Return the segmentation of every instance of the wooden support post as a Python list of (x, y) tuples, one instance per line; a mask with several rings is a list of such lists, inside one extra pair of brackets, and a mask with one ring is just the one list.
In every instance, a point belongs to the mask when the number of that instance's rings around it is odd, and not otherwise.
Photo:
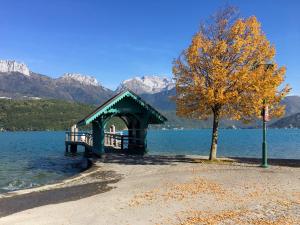
[(69, 152), (68, 148), (68, 144), (65, 144), (65, 152), (68, 153)]
[(103, 152), (104, 148), (104, 127), (102, 123), (102, 120), (98, 121), (96, 121), (92, 123), (93, 135), (93, 151), (95, 154), (100, 156)]
[(85, 145), (85, 153), (88, 153), (89, 151), (89, 146)]
[(105, 137), (104, 129), (104, 125), (102, 121), (99, 121), (100, 135), (100, 150), (101, 154), (103, 153), (104, 149), (104, 135)]
[(70, 136), (70, 141), (75, 141), (75, 134), (74, 136), (76, 125), (74, 125), (71, 127)]
[(99, 153), (100, 145), (100, 135), (99, 126), (97, 122), (98, 121), (96, 121), (92, 123), (92, 127), (93, 143), (93, 152), (97, 154)]
[(71, 148), (70, 149), (71, 153), (77, 153), (77, 145), (75, 144), (71, 144), (70, 146)]
[(147, 152), (147, 129), (148, 125), (145, 120), (141, 125), (139, 132), (139, 135), (136, 137), (140, 140), (138, 141), (139, 143), (139, 153), (143, 154)]
[(135, 145), (137, 144), (137, 140), (136, 139), (138, 134), (135, 128), (133, 126), (132, 131), (132, 138), (131, 142), (134, 146)]
[(121, 148), (122, 152), (124, 148), (124, 138), (123, 140), (124, 136), (122, 134), (121, 139)]
[(78, 138), (78, 127), (77, 129), (76, 125), (73, 126), (75, 126), (74, 131), (74, 138), (75, 142), (78, 141), (79, 141)]
[(145, 154), (147, 151), (147, 129), (145, 128), (143, 132), (144, 133), (143, 138), (143, 150)]

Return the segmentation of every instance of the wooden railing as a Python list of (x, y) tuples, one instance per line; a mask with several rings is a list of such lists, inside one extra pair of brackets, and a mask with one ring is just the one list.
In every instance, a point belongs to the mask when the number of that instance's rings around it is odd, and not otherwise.
[(114, 148), (123, 150), (124, 149), (128, 148), (129, 141), (130, 142), (135, 143), (141, 141), (143, 141), (143, 139), (135, 138), (137, 137), (132, 137), (128, 135), (126, 135), (114, 133), (105, 132), (105, 136), (104, 145), (109, 147), (113, 147)]
[(65, 140), (66, 142), (83, 143), (88, 145), (91, 146), (93, 145), (93, 138), (91, 133), (85, 132), (72, 132), (68, 131), (67, 133), (66, 131), (66, 136)]
[(105, 132), (105, 136), (104, 143), (105, 146), (111, 147), (119, 149), (124, 149), (126, 145), (127, 147), (128, 145), (128, 135), (125, 135), (113, 133)]
[[(132, 145), (142, 145), (143, 139), (141, 139), (127, 135), (116, 133), (105, 132), (104, 135), (104, 146), (109, 147), (111, 147), (122, 150), (128, 148), (129, 143)], [(90, 146), (90, 147), (93, 146), (93, 137), (91, 133), (85, 132), (75, 132), (67, 131), (66, 134), (65, 140), (66, 144), (82, 144)]]

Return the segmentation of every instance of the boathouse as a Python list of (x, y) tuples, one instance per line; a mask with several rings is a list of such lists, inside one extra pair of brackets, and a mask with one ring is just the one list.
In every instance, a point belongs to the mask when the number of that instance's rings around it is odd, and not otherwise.
[[(132, 91), (126, 90), (116, 95), (107, 101), (91, 113), (77, 123), (71, 130), (72, 131), (66, 133), (66, 151), (69, 151), (69, 145), (72, 152), (77, 151), (77, 145), (83, 145), (86, 149), (91, 151), (97, 155), (101, 155), (108, 147), (118, 149), (130, 153), (145, 153), (147, 146), (147, 131), (149, 124), (163, 124), (167, 119), (161, 114)], [(127, 127), (125, 134), (115, 133), (113, 127), (109, 132), (105, 132), (108, 121), (114, 117), (118, 117), (123, 120)], [(78, 128), (91, 125), (92, 131), (91, 133), (85, 132), (79, 132)]]

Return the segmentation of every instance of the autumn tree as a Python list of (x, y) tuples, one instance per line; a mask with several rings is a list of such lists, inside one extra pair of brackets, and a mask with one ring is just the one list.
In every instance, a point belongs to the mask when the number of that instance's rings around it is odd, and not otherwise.
[(261, 116), (261, 111), (264, 104), (268, 104), (271, 114), (279, 116), (284, 112), (284, 108), (280, 104), (281, 99), (288, 93), (289, 89), (287, 86), (279, 90), (279, 88), (284, 81), (285, 67), (278, 67), (274, 60), (275, 52), (274, 46), (270, 44), (262, 30), (260, 24), (255, 16), (244, 19), (238, 17), (235, 9), (230, 7), (221, 10), (211, 18), (209, 22), (202, 24), (199, 31), (193, 37), (190, 46), (173, 62), (173, 72), (176, 82), (176, 95), (177, 115), (190, 118), (203, 119), (213, 118), (213, 124), (211, 145), (210, 152), (210, 160), (215, 160), (217, 153), (218, 131), (220, 119), (223, 118), (248, 122), (256, 118)]

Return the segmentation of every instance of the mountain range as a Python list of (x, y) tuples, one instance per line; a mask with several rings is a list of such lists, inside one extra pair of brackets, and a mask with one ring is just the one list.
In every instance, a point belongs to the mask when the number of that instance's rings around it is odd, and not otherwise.
[(117, 87), (116, 92), (119, 92), (125, 89), (129, 89), (136, 93), (137, 94), (155, 94), (157, 93), (169, 91), (175, 88), (175, 83), (170, 78), (157, 76), (153, 75), (155, 76), (148, 76), (136, 77), (124, 81)]
[[(179, 122), (178, 125), (182, 125), (176, 117), (175, 113), (176, 105), (171, 99), (176, 93), (174, 80), (166, 77), (151, 75), (139, 77), (137, 76), (126, 80), (120, 83), (116, 90), (111, 90), (105, 87), (92, 76), (75, 73), (66, 73), (58, 78), (54, 78), (31, 71), (26, 64), (17, 62), (13, 60), (0, 60), (0, 98), (5, 99), (57, 99), (98, 105), (105, 101), (117, 93), (125, 89), (129, 89), (140, 95), (144, 99), (153, 106), (169, 115), (172, 119), (170, 120)], [(286, 106), (286, 117), (300, 112), (300, 96), (289, 96), (281, 102)], [(223, 126), (233, 126), (240, 123), (230, 121)], [(280, 126), (285, 128), (285, 122), (283, 121)]]
[(41, 98), (60, 99), (85, 103), (94, 104), (99, 104), (111, 97), (116, 93), (126, 89), (130, 89), (138, 94), (142, 95), (155, 94), (172, 90), (175, 86), (174, 82), (170, 79), (165, 77), (153, 76), (134, 77), (134, 78), (123, 81), (114, 91), (104, 87), (92, 76), (75, 73), (66, 73), (58, 78), (52, 78), (48, 76), (33, 72), (23, 63), (19, 63), (12, 60), (0, 60), (0, 98), (24, 99), (29, 98)]

